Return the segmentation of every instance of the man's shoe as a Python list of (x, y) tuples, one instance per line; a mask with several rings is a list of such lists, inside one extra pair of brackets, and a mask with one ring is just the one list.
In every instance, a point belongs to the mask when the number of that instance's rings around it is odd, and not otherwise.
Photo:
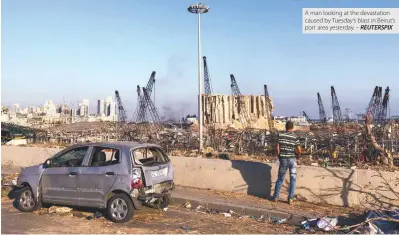
[(271, 201), (274, 202), (278, 202), (278, 199), (276, 198), (272, 198)]
[(289, 198), (288, 200), (288, 204), (292, 205), (294, 201), (294, 198)]

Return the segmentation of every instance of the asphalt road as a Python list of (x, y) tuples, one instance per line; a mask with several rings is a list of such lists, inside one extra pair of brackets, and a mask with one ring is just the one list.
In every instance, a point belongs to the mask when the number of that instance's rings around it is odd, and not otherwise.
[[(122, 234), (143, 233), (227, 233), (295, 233), (295, 227), (285, 224), (277, 225), (270, 222), (259, 222), (250, 218), (240, 218), (228, 217), (218, 214), (205, 214), (193, 211), (183, 208), (179, 205), (171, 205), (166, 212), (147, 208), (141, 211), (137, 211), (132, 220), (124, 224), (115, 224), (103, 218), (93, 220), (89, 220), (85, 217), (72, 216), (71, 213), (66, 216), (55, 214), (48, 214), (47, 210), (43, 210), (43, 214), (35, 213), (23, 213), (14, 208), (11, 200), (3, 201), (1, 211), (1, 234), (39, 233), (105, 233), (109, 234), (116, 233)], [(74, 211), (79, 215), (85, 214), (89, 215), (93, 212), (77, 210)]]

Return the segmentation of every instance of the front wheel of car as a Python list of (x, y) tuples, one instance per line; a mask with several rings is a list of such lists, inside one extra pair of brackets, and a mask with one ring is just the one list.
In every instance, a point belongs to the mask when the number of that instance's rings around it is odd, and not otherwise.
[(127, 195), (123, 194), (115, 194), (109, 201), (107, 206), (107, 210), (109, 218), (112, 222), (117, 223), (123, 223), (129, 221), (133, 216), (134, 212), (134, 208), (133, 204), (131, 200)]
[(36, 201), (33, 194), (32, 190), (28, 187), (25, 187), (21, 189), (17, 197), (16, 198), (16, 205), (17, 209), (23, 212), (31, 212), (40, 208), (42, 206), (41, 205), (40, 201)]

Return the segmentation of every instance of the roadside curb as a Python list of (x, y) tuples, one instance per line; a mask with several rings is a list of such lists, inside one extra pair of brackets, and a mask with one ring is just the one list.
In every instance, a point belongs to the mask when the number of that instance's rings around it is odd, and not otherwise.
[(237, 204), (226, 201), (222, 201), (207, 199), (198, 198), (186, 195), (180, 195), (172, 191), (172, 203), (181, 205), (189, 201), (193, 208), (199, 205), (203, 206), (209, 209), (215, 209), (220, 210), (227, 211), (231, 210), (242, 215), (246, 215), (258, 217), (262, 215), (266, 218), (264, 219), (269, 219), (272, 217), (281, 218), (285, 218), (288, 222), (292, 224), (299, 225), (303, 221), (313, 218), (315, 216), (309, 215), (292, 213), (284, 211), (280, 211), (272, 209), (263, 208)]

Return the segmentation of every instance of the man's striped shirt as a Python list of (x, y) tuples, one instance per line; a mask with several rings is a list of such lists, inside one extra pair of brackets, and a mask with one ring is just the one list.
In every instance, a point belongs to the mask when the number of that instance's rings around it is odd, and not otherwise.
[(277, 136), (277, 143), (279, 143), (280, 149), (280, 156), (278, 157), (285, 158), (294, 158), (296, 157), (295, 150), (298, 145), (299, 147), (299, 140), (297, 136), (294, 132), (290, 132), (286, 131), (287, 132), (279, 133)]

